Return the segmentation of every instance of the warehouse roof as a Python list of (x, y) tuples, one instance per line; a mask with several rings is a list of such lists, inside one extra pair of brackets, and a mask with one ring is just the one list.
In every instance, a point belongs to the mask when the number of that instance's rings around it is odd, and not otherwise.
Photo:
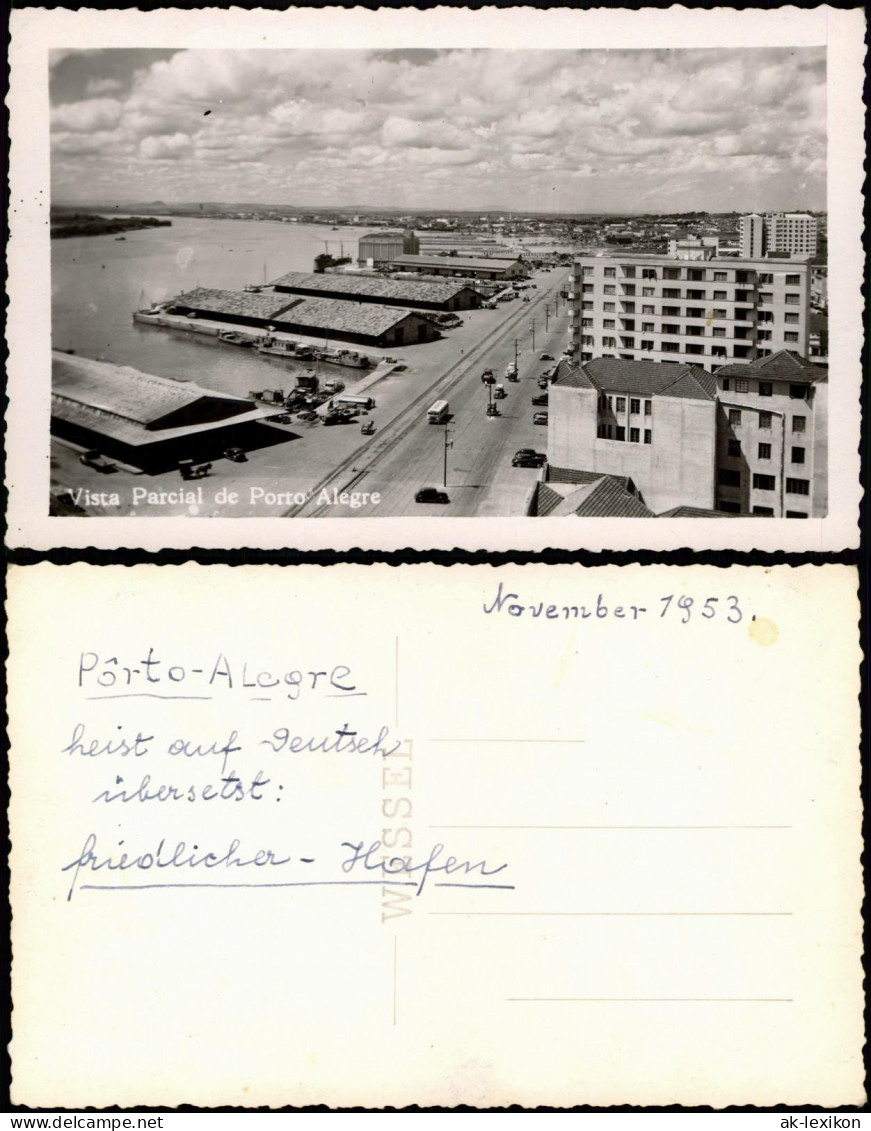
[(312, 297), (299, 299), (292, 309), (282, 316), (282, 321), (302, 327), (358, 334), (377, 337), (409, 317), (420, 317), (405, 309), (327, 298)]
[(650, 518), (655, 516), (636, 494), (632, 481), (624, 476), (616, 476), (600, 472), (575, 471), (548, 467), (547, 481), (539, 484), (536, 503), (538, 517), (554, 516)]
[(268, 292), (233, 291), (199, 287), (178, 296), (172, 301), (174, 306), (254, 318), (267, 319), (273, 318), (293, 303), (287, 296)]
[[(135, 446), (274, 415), (274, 410), (256, 408), (246, 399), (207, 389), (192, 382), (177, 381), (122, 366), (52, 351), (52, 416), (64, 421)], [(202, 415), (199, 423), (172, 424), (179, 411), (197, 409)]]
[(271, 286), (290, 289), (313, 290), (325, 293), (342, 293), (350, 296), (388, 298), (407, 301), (411, 304), (418, 302), (446, 302), (468, 288), (465, 284), (453, 281), (423, 282), (415, 280), (397, 280), (343, 273), (330, 274), (290, 272), (273, 281)]
[(511, 264), (519, 262), (519, 256), (511, 260), (479, 258), (470, 258), (434, 255), (430, 256), (420, 255), (401, 255), (391, 261), (391, 267), (411, 266), (448, 268), (459, 270), (486, 270), (499, 272), (507, 270)]

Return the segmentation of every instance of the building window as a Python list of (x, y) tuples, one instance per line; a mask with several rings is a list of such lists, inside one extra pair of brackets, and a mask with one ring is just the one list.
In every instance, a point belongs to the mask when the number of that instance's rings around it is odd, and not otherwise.
[(727, 318), (727, 310), (723, 308), (715, 308), (713, 311), (713, 317), (719, 319), (723, 319)]
[(809, 495), (810, 482), (808, 479), (796, 478), (787, 478), (786, 481), (785, 489), (788, 494), (793, 494), (807, 496)]
[(713, 327), (712, 332), (713, 337), (717, 337), (722, 338), (726, 336), (726, 332), (725, 328), (721, 327)]
[(642, 287), (642, 296), (649, 297), (655, 296), (655, 288), (651, 287)]
[(801, 279), (800, 275), (796, 274), (787, 274), (785, 278), (785, 285), (790, 286), (801, 286)]
[(625, 413), (626, 407), (626, 398), (618, 396), (616, 399), (616, 413)]
[(657, 273), (655, 269), (647, 268), (642, 268), (642, 279), (655, 280), (657, 277)]
[(771, 382), (766, 382), (760, 381), (758, 384), (758, 396), (771, 397), (773, 394), (773, 386)]
[(704, 346), (701, 344), (686, 344), (684, 352), (690, 355), (704, 355)]
[(583, 318), (581, 324), (583, 329), (587, 329), (592, 328), (594, 324), (594, 320), (589, 318)]
[(691, 281), (704, 281), (705, 277), (705, 273), (704, 270), (698, 269), (687, 269), (687, 278)]
[(673, 342), (661, 342), (661, 348), (662, 352), (671, 352), (678, 353), (680, 348), (679, 343)]
[(612, 267), (606, 267), (604, 270), (605, 277), (616, 277), (616, 268)]
[(728, 419), (730, 427), (741, 427), (741, 410), (735, 409), (729, 409)]
[(692, 318), (705, 318), (705, 313), (704, 308), (694, 308), (688, 307), (686, 310), (686, 316)]
[(797, 324), (799, 321), (799, 317), (798, 313), (792, 312), (786, 312), (784, 315), (784, 319), (785, 323), (790, 324)]
[(621, 359), (628, 360), (634, 360), (634, 355), (631, 353), (620, 353), (619, 356)]
[(634, 296), (636, 292), (635, 284), (623, 284), (623, 293), (628, 296)]
[(792, 447), (791, 452), (791, 462), (794, 464), (805, 464), (805, 453), (806, 449), (803, 447)]
[(648, 445), (652, 443), (652, 431), (649, 429), (644, 429), (644, 444)]
[(785, 517), (790, 518), (807, 519), (808, 515), (803, 512), (799, 512), (791, 510), (787, 510)]
[(662, 326), (662, 333), (669, 334), (680, 334), (680, 325), (672, 323), (665, 324), (665, 322)]
[(630, 442), (635, 444), (640, 443), (640, 430), (637, 428), (630, 428)]
[(705, 297), (705, 291), (698, 289), (689, 289), (686, 294), (686, 298), (693, 300), (703, 300)]
[(712, 297), (716, 301), (726, 301), (728, 296), (726, 291), (719, 290), (715, 290)]
[(713, 278), (715, 282), (723, 282), (727, 281), (727, 272), (723, 271), (714, 271)]
[(634, 398), (630, 398), (630, 414), (636, 414), (640, 413), (641, 409), (640, 405), (641, 405), (640, 399)]
[(761, 506), (754, 506), (752, 510), (753, 515), (768, 516), (773, 517), (774, 513), (773, 508)]
[(623, 270), (625, 277), (634, 279), (636, 276), (636, 270), (635, 266), (624, 266)]
[(803, 385), (794, 384), (790, 384), (789, 389), (789, 393), (790, 399), (806, 399), (807, 388)]
[(763, 292), (759, 291), (759, 303), (771, 303), (772, 299), (772, 292)]
[(723, 486), (741, 487), (741, 474), (738, 470), (723, 468), (718, 468), (718, 483)]
[(623, 312), (635, 314), (635, 306), (634, 302), (623, 302)]
[(784, 334), (784, 340), (787, 342), (798, 342), (799, 336), (797, 332), (786, 331)]
[(616, 312), (616, 304), (613, 302), (603, 302), (603, 310), (606, 312)]
[(594, 308), (594, 303), (591, 301), (583, 301), (582, 306), (583, 311), (592, 311)]
[(663, 297), (668, 298), (681, 298), (681, 292), (679, 288), (663, 288)]
[(787, 292), (785, 295), (785, 303), (788, 304), (795, 305), (799, 304), (800, 300), (800, 294)]
[(591, 266), (583, 266), (583, 277), (592, 277), (594, 273), (594, 268)]
[(604, 294), (612, 295), (616, 295), (616, 287), (613, 285), (605, 285), (603, 289)]
[(642, 339), (640, 343), (640, 348), (645, 351), (652, 351), (654, 348), (654, 341), (647, 339)]
[(664, 305), (661, 312), (663, 316), (680, 316), (680, 307), (676, 306)]
[(663, 269), (663, 278), (670, 280), (679, 280), (681, 277), (681, 272), (679, 268), (668, 267)]
[(602, 340), (603, 348), (616, 348), (616, 340), (614, 337), (606, 336)]
[(655, 323), (649, 322), (642, 322), (641, 328), (642, 332), (655, 332)]
[(772, 424), (772, 413), (763, 411), (759, 413), (758, 423), (760, 430), (771, 430)]
[(594, 284), (583, 284), (582, 289), (582, 293), (593, 293), (594, 289)]
[(616, 325), (615, 319), (604, 319), (603, 324), (604, 329), (615, 329)]
[(652, 416), (652, 401), (644, 401), (644, 416)]
[(741, 455), (741, 442), (736, 439), (728, 439), (728, 456), (734, 458), (739, 458)]
[(724, 513), (740, 514), (740, 504), (734, 501), (721, 499), (718, 503), (718, 510)]
[(635, 323), (634, 319), (622, 319), (622, 329), (629, 331), (634, 331), (635, 327)]
[(642, 314), (648, 314), (652, 315), (655, 314), (655, 306), (646, 304), (642, 306)]
[(749, 393), (749, 380), (742, 378), (736, 378), (735, 381), (734, 389), (736, 393)]
[(599, 424), (597, 427), (597, 438), (606, 438), (606, 426), (603, 424)]
[(725, 346), (715, 345), (711, 348), (711, 353), (713, 357), (727, 357), (727, 350)]
[(616, 429), (616, 440), (618, 441), (625, 442), (625, 427), (617, 426)]
[(774, 476), (760, 473), (754, 473), (752, 483), (754, 490), (774, 491), (776, 486), (776, 481)]
[(760, 285), (771, 285), (773, 282), (773, 275), (770, 273), (759, 273), (758, 277), (758, 281)]

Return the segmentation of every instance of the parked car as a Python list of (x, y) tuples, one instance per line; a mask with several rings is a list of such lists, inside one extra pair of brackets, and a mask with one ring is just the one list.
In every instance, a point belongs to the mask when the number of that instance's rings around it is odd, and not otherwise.
[(317, 419), (317, 413), (313, 411), (309, 410), (305, 410), (297, 413), (297, 419), (309, 421)]
[(546, 352), (542, 352), (540, 355), (540, 360), (545, 361), (551, 361), (555, 360), (553, 354)]
[(232, 447), (224, 450), (224, 458), (234, 462), (247, 462), (247, 454), (240, 448), (236, 447)]
[(536, 425), (546, 425), (548, 422), (548, 412), (536, 412), (533, 417), (533, 423)]
[(545, 463), (547, 458), (545, 453), (536, 452), (528, 449), (516, 453), (512, 460), (512, 467), (541, 467)]
[(487, 417), (497, 417), (501, 415), (499, 409), (497, 405), (492, 403), (487, 406), (486, 413)]
[(545, 390), (548, 388), (549, 380), (546, 376), (541, 376), (537, 382), (539, 389)]
[(532, 397), (531, 402), (532, 406), (548, 406), (548, 393), (543, 393), (536, 396)]
[(425, 503), (446, 504), (450, 501), (446, 492), (434, 487), (426, 487), (417, 491), (415, 498), (415, 503)]

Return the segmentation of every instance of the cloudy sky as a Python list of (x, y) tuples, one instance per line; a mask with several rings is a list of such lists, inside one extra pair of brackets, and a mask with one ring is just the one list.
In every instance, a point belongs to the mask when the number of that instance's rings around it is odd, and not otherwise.
[(641, 51), (565, 50), (316, 51), (123, 49), (52, 52), (50, 72), (53, 200), (64, 202), (155, 200), (486, 209), (600, 211), (651, 211), (825, 208), (825, 53), (823, 48)]

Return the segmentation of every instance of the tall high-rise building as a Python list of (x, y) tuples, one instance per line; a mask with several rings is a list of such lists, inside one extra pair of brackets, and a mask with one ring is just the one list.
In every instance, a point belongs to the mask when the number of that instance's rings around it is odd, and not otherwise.
[(692, 363), (711, 371), (732, 361), (753, 361), (785, 348), (808, 356), (810, 266), (797, 260), (714, 258), (700, 261), (673, 259), (665, 255), (585, 256), (574, 261), (573, 353), (582, 363), (599, 357)]
[(774, 256), (813, 257), (817, 252), (817, 219), (808, 213), (770, 213), (763, 215), (753, 213), (742, 216), (740, 222), (740, 247), (742, 258), (759, 258), (769, 255)]

